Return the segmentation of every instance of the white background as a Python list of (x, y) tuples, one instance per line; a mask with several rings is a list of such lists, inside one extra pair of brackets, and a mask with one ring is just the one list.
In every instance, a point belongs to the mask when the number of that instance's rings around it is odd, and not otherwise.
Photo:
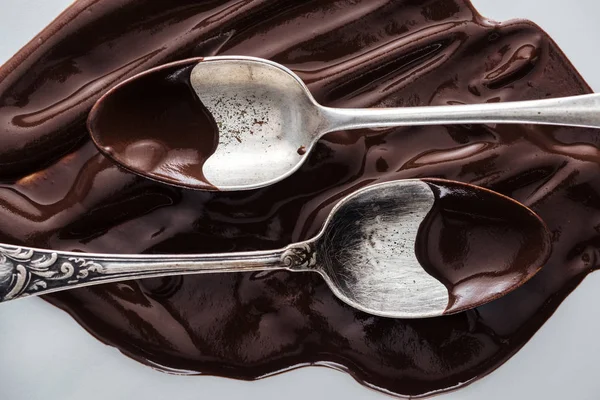
[[(221, 398), (226, 399), (346, 399), (385, 400), (391, 397), (362, 387), (346, 374), (319, 367), (305, 368), (256, 382), (244, 382), (212, 377), (187, 377), (167, 375), (140, 365), (94, 339), (64, 313), (35, 298), (30, 298), (0, 305), (0, 399), (92, 400), (144, 398), (149, 400), (168, 399), (188, 400)], [(439, 396), (436, 400), (564, 399), (595, 400), (600, 399), (600, 380), (596, 361), (600, 358), (600, 272), (590, 276), (563, 304), (552, 318), (518, 354), (491, 375), (459, 391)], [(472, 0), (483, 15), (494, 20), (505, 20), (519, 17), (533, 20), (552, 36), (595, 90), (600, 90), (599, 54), (600, 28), (597, 17), (600, 13), (600, 3), (595, 0)], [(4, 62), (69, 4), (70, 0), (0, 0), (0, 63)]]

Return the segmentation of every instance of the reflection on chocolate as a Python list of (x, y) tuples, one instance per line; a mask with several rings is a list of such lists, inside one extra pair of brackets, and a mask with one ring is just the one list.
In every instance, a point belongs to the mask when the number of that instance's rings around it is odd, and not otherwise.
[(532, 212), (516, 202), (511, 202), (490, 191), (468, 190), (454, 182), (439, 180), (425, 179), (436, 195), (435, 205), (421, 225), (415, 247), (417, 257), (427, 272), (446, 286), (451, 297), (446, 312), (452, 313), (462, 311), (478, 303), (476, 299), (500, 297), (513, 287), (523, 283), (539, 270), (547, 259), (551, 248), (551, 238), (542, 221)]
[(79, 0), (0, 70), (0, 241), (17, 244), (92, 252), (194, 253), (277, 248), (315, 235), (337, 200), (354, 189), (385, 180), (420, 177), (439, 177), (473, 183), (490, 188), (530, 206), (548, 224), (553, 240), (552, 257), (535, 277), (513, 293), (473, 310), (431, 320), (395, 320), (365, 315), (337, 301), (318, 275), (280, 272), (191, 276), (113, 284), (50, 295), (45, 298), (66, 310), (95, 336), (137, 360), (172, 371), (199, 372), (251, 380), (293, 367), (317, 362), (340, 366), (366, 385), (404, 395), (418, 395), (464, 385), (494, 370), (522, 347), (589, 272), (598, 267), (600, 240), (600, 136), (599, 130), (519, 125), (434, 126), (333, 133), (320, 140), (301, 169), (275, 186), (242, 193), (200, 192), (163, 185), (123, 171), (98, 153), (87, 137), (84, 120), (96, 99), (113, 85), (138, 72), (171, 61), (218, 54), (248, 55), (273, 59), (297, 72), (320, 103), (328, 106), (363, 107), (432, 105), (546, 98), (585, 93), (591, 91), (553, 42), (534, 24), (516, 21), (495, 25), (477, 15), (467, 0), (235, 0), (225, 1)]
[(193, 59), (166, 65), (139, 75), (112, 89), (95, 104), (88, 118), (88, 128), (92, 138), (100, 150), (126, 169), (149, 178), (172, 184), (199, 189), (216, 190), (204, 177), (202, 168), (205, 161), (215, 152), (218, 142), (218, 129), (212, 116), (200, 101), (191, 85), (190, 78), (191, 71), (201, 58)]

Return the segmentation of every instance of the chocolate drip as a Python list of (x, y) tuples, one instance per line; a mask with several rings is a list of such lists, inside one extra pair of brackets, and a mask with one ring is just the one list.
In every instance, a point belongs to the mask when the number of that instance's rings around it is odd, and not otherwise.
[(252, 379), (296, 366), (318, 362), (338, 365), (369, 386), (404, 395), (419, 395), (464, 385), (491, 372), (520, 349), (589, 272), (598, 267), (600, 240), (600, 132), (596, 130), (522, 125), (414, 127), (329, 134), (317, 144), (304, 166), (291, 177), (268, 188), (241, 193), (205, 193), (159, 184), (119, 169), (86, 139), (85, 119), (94, 102), (113, 85), (138, 72), (171, 61), (218, 54), (249, 55), (273, 59), (298, 72), (318, 101), (327, 106), (362, 107), (432, 105), (534, 99), (585, 93), (591, 91), (554, 43), (536, 26), (522, 20), (496, 25), (480, 17), (466, 0), (243, 0), (217, 1), (79, 0), (0, 70), (0, 173), (5, 182), (0, 188), (0, 240), (10, 243), (91, 252), (189, 253), (278, 248), (315, 235), (338, 199), (359, 187), (391, 179), (438, 177), (473, 183), (493, 189), (526, 204), (541, 216), (552, 232), (553, 254), (540, 273), (515, 292), (474, 310), (431, 320), (396, 320), (372, 317), (338, 302), (318, 276), (282, 272), (180, 277), (112, 284), (47, 296), (48, 300), (66, 310), (94, 335), (139, 361), (170, 370)]

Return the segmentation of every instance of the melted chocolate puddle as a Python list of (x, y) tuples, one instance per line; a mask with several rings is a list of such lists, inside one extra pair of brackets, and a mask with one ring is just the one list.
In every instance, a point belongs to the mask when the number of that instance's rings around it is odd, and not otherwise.
[(478, 190), (467, 190), (453, 182), (425, 179), (436, 195), (436, 203), (420, 227), (415, 247), (417, 257), (427, 272), (440, 281), (447, 287), (450, 298), (446, 312), (452, 313), (465, 310), (474, 303), (472, 299), (503, 296), (507, 290), (529, 279), (546, 261), (548, 252), (542, 249), (551, 249), (550, 239), (548, 232), (540, 229), (540, 222), (536, 216), (516, 202), (511, 203), (491, 192)]
[(535, 277), (510, 294), (478, 308), (442, 318), (423, 320), (392, 320), (359, 313), (337, 300), (317, 275), (281, 272), (188, 276), (111, 284), (50, 295), (45, 298), (70, 313), (93, 335), (139, 361), (167, 370), (251, 379), (316, 362), (339, 366), (367, 385), (401, 395), (419, 395), (461, 386), (488, 374), (517, 352), (600, 260), (600, 130), (525, 125), (412, 127), (382, 130), (332, 133), (321, 139), (300, 171), (271, 187), (241, 193), (201, 192), (160, 184), (119, 169), (91, 144), (84, 124), (95, 101), (111, 87), (134, 74), (171, 61), (218, 54), (247, 55), (273, 59), (298, 73), (322, 105), (349, 107), (407, 106), (535, 99), (586, 93), (591, 91), (559, 49), (537, 26), (521, 20), (496, 25), (480, 17), (466, 0), (317, 0), (311, 1), (281, 0), (227, 1), (79, 0), (0, 70), (0, 214), (0, 241), (9, 243), (87, 252), (192, 253), (276, 248), (316, 235), (335, 202), (354, 189), (390, 179), (437, 177), (473, 183), (493, 189), (527, 205), (542, 217), (552, 233), (553, 249), (550, 259)]
[(93, 108), (88, 119), (88, 127), (92, 138), (100, 150), (126, 169), (148, 178), (180, 186), (209, 190), (217, 190), (205, 179), (202, 168), (206, 160), (215, 152), (218, 142), (218, 129), (213, 117), (197, 96), (190, 82), (191, 71), (202, 58), (167, 65), (140, 75), (110, 90)]

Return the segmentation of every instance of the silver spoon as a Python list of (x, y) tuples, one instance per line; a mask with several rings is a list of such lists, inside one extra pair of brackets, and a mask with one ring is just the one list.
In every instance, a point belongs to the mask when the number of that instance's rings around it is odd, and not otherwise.
[[(147, 177), (172, 184), (198, 189), (227, 191), (260, 188), (282, 180), (298, 169), (306, 159), (317, 140), (328, 132), (362, 128), (376, 128), (412, 125), (491, 123), (524, 123), (600, 127), (600, 95), (595, 94), (546, 100), (465, 105), (396, 108), (340, 109), (321, 106), (315, 100), (299, 77), (287, 68), (274, 62), (258, 58), (237, 56), (221, 56), (187, 60), (159, 67), (136, 76), (118, 85), (99, 100), (89, 116), (90, 133), (99, 149), (125, 167)], [(142, 141), (147, 132), (137, 132), (146, 119), (151, 129), (160, 117), (160, 108), (150, 111), (141, 106), (142, 100), (154, 97), (149, 78), (181, 64), (193, 66), (186, 73), (191, 86), (190, 92), (195, 92), (214, 119), (218, 135), (216, 151), (210, 143), (206, 146), (210, 151), (202, 156), (190, 155), (194, 149), (178, 149), (179, 153), (169, 162), (160, 163), (166, 153), (157, 142), (165, 143), (172, 139), (154, 141), (152, 145)], [(118, 136), (140, 135), (140, 146), (127, 147), (135, 157), (123, 156), (124, 151), (116, 151), (108, 137), (117, 135), (114, 124), (103, 130), (100, 122), (107, 119), (104, 106), (128, 89), (134, 90), (130, 99), (114, 107), (122, 114), (116, 119), (122, 126)], [(167, 127), (164, 136), (180, 137), (180, 128), (174, 127), (171, 132)]]
[(220, 254), (186, 255), (118, 255), (78, 253), (39, 249), (0, 244), (0, 300), (5, 301), (31, 295), (37, 295), (95, 284), (141, 278), (185, 274), (271, 270), (308, 271), (319, 273), (337, 297), (351, 306), (374, 315), (399, 318), (433, 317), (457, 312), (486, 303), (518, 287), (534, 275), (548, 258), (551, 246), (549, 232), (537, 215), (516, 201), (483, 188), (446, 180), (425, 179), (386, 182), (361, 189), (344, 198), (335, 206), (321, 231), (316, 237), (278, 250)]

